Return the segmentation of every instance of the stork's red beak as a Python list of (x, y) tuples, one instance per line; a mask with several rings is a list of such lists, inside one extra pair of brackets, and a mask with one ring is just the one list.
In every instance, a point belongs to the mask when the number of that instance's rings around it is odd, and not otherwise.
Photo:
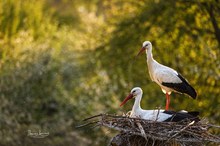
[(120, 105), (121, 106), (123, 106), (128, 100), (132, 99), (134, 95), (133, 94), (129, 94)]
[(146, 50), (144, 49), (146, 48), (142, 47), (137, 55), (138, 56), (144, 52)]

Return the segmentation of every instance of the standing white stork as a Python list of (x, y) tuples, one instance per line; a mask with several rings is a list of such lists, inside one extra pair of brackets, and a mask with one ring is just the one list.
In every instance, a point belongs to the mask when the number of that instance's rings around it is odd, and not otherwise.
[(132, 108), (131, 114), (130, 117), (135, 117), (147, 120), (151, 120), (161, 122), (177, 122), (186, 119), (193, 121), (199, 121), (198, 114), (199, 116), (199, 112), (193, 111), (195, 112), (179, 111), (179, 112), (163, 110), (156, 110), (158, 109), (152, 110), (143, 110), (140, 105), (140, 104), (142, 97), (143, 92), (141, 88), (140, 87), (136, 87), (132, 89), (130, 93), (124, 100), (120, 105), (120, 106), (124, 105), (127, 101), (133, 98), (135, 98), (135, 102)]
[(169, 108), (170, 100), (170, 95), (172, 91), (180, 93), (184, 93), (190, 96), (194, 99), (196, 98), (197, 94), (195, 90), (178, 72), (173, 69), (163, 65), (154, 60), (152, 53), (152, 45), (150, 41), (145, 41), (143, 44), (143, 45), (137, 56), (146, 50), (148, 68), (151, 80), (157, 83), (161, 88), (164, 94), (165, 92), (166, 96), (166, 110), (170, 109)]

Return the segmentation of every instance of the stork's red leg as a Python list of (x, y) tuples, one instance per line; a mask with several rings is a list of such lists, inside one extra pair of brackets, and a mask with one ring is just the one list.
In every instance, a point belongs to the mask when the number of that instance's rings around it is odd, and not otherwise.
[(166, 108), (164, 109), (168, 110), (169, 108), (170, 101), (170, 97), (168, 93), (166, 93)]

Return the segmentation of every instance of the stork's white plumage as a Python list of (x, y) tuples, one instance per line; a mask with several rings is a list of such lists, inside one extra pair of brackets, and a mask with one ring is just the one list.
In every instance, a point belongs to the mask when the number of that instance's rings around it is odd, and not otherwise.
[(149, 69), (150, 78), (160, 86), (162, 90), (166, 95), (166, 110), (170, 109), (169, 108), (170, 100), (170, 95), (172, 91), (180, 93), (184, 93), (190, 96), (194, 99), (196, 98), (197, 94), (195, 90), (178, 72), (173, 69), (163, 65), (154, 60), (152, 53), (152, 46), (151, 42), (147, 41), (145, 41), (141, 49), (138, 54), (138, 55), (145, 51), (146, 50), (147, 57), (148, 71)]
[(120, 106), (124, 105), (127, 101), (133, 98), (135, 98), (135, 102), (132, 109), (130, 116), (130, 117), (141, 118), (147, 120), (151, 120), (161, 122), (168, 122), (172, 121), (173, 122), (177, 122), (186, 119), (192, 120), (199, 121), (199, 118), (197, 117), (199, 113), (200, 112), (192, 112), (182, 111), (178, 112), (162, 110), (157, 110), (159, 109), (153, 110), (143, 110), (140, 105), (140, 104), (142, 97), (143, 92), (141, 88), (140, 87), (136, 87), (132, 89), (130, 93), (124, 100), (121, 104)]

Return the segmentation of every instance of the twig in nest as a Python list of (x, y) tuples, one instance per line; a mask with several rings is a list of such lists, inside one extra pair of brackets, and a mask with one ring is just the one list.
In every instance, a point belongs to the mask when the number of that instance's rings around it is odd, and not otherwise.
[(103, 116), (103, 114), (99, 114), (85, 119), (82, 120), (85, 121), (96, 118), (97, 117)]
[(206, 124), (211, 127), (220, 128), (220, 126), (215, 125), (211, 124)]
[(159, 116), (160, 110), (160, 108), (158, 108), (158, 111), (156, 116), (156, 120), (154, 121), (157, 121)]
[(92, 122), (87, 123), (77, 126), (76, 127), (76, 128), (80, 128), (94, 124), (98, 123), (98, 121), (94, 121)]
[(142, 136), (147, 140), (148, 139), (144, 130), (142, 126), (139, 122), (135, 123), (137, 124), (140, 130)]

